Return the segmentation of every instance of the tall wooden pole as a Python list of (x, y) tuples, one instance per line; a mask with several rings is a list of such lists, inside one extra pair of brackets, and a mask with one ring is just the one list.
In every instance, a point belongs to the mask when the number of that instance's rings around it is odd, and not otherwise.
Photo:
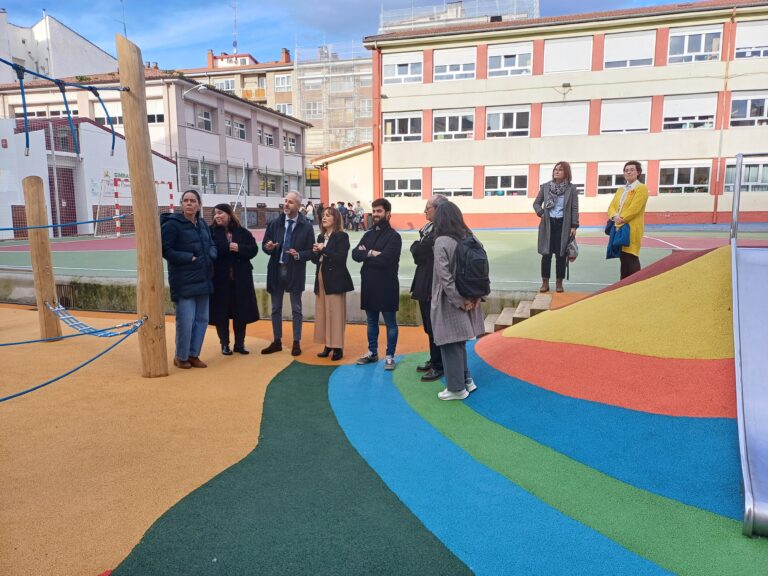
[[(28, 230), (35, 290), (41, 338), (44, 339), (61, 337), (61, 324), (55, 314), (48, 309), (46, 302), (52, 305), (56, 302), (56, 293), (49, 239), (47, 228)], [(22, 181), (26, 210), (26, 221), (28, 226), (45, 226), (49, 224), (45, 201), (43, 180), (37, 176), (27, 176)]]
[(164, 309), (164, 285), (160, 229), (147, 118), (144, 69), (141, 53), (137, 46), (118, 34), (116, 38), (120, 83), (129, 90), (121, 93), (121, 100), (132, 194), (132, 203), (136, 233), (137, 269), (137, 310), (140, 316), (148, 317), (139, 331), (139, 338), (143, 377), (160, 377), (168, 375)]

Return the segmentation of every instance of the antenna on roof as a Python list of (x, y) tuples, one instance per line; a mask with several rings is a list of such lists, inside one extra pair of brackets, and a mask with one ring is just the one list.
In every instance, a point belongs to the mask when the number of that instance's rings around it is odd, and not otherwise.
[(234, 0), (232, 5), (233, 9), (234, 19), (234, 24), (233, 45), (233, 53), (238, 54), (237, 28), (237, 2), (238, 1)]
[(122, 20), (118, 20), (116, 21), (122, 23), (123, 27), (123, 36), (128, 39), (127, 30), (125, 16), (125, 9), (124, 0), (120, 0), (121, 7), (122, 11)]

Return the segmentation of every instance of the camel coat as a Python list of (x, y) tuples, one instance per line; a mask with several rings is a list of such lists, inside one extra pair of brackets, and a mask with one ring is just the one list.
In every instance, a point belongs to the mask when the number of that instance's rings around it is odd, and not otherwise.
[[(628, 253), (639, 256), (642, 238), (644, 234), (644, 216), (648, 195), (648, 190), (645, 184), (640, 183), (632, 190), (628, 194), (619, 216), (626, 222), (630, 224), (630, 245), (622, 247), (622, 251)], [(617, 214), (621, 198), (624, 188), (620, 187), (616, 192), (609, 206), (607, 215), (609, 219)]]

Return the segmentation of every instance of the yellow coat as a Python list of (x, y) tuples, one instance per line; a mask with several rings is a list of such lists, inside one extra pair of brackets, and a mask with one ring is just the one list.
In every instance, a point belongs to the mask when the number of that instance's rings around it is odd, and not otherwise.
[[(638, 256), (640, 250), (642, 238), (644, 234), (644, 216), (648, 195), (648, 188), (640, 182), (634, 189), (630, 191), (619, 215), (624, 221), (630, 224), (630, 245), (622, 247), (622, 251)], [(616, 192), (610, 204), (608, 211), (608, 217), (609, 219), (618, 213), (618, 210), (624, 188), (620, 187)]]

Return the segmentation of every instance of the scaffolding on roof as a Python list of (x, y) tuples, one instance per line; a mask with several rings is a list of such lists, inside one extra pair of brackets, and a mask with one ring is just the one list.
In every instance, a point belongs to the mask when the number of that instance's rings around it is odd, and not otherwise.
[(462, 24), (480, 23), (492, 21), (506, 21), (536, 18), (540, 18), (540, 9), (539, 0), (457, 0), (429, 6), (413, 6), (409, 8), (403, 8), (384, 10), (382, 5), (379, 28), (379, 33), (422, 28), (429, 28)]

